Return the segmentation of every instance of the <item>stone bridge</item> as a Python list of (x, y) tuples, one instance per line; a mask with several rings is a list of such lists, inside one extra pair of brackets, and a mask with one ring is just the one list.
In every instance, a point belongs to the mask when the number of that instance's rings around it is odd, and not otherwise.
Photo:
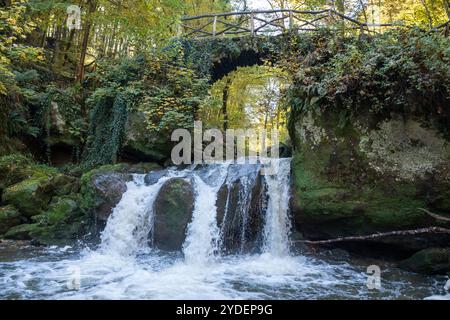
[[(360, 21), (331, 9), (312, 11), (307, 11), (281, 9), (275, 10), (247, 11), (209, 14), (182, 18), (178, 34), (187, 46), (196, 47), (196, 53), (190, 52), (192, 60), (202, 68), (210, 68), (204, 72), (209, 74), (213, 82), (239, 67), (259, 65), (268, 59), (277, 60), (277, 56), (272, 53), (285, 45), (293, 38), (297, 37), (299, 41), (303, 41), (315, 33), (324, 32), (331, 36), (339, 36), (343, 37), (356, 35), (363, 39), (369, 36), (394, 28), (411, 28), (401, 23), (372, 24)], [(448, 35), (449, 29), (449, 21), (432, 29)]]

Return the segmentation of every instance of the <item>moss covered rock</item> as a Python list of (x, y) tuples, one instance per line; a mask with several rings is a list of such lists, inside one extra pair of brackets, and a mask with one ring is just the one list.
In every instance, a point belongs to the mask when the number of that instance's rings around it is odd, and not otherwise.
[(0, 191), (7, 187), (20, 181), (28, 177), (29, 176), (28, 167), (32, 164), (32, 160), (28, 157), (24, 155), (20, 154), (11, 154), (1, 157), (0, 158)]
[(159, 192), (154, 204), (154, 223), (153, 242), (156, 247), (160, 249), (173, 251), (180, 250), (185, 239), (186, 231), (187, 226), (191, 220), (194, 207), (194, 191), (190, 181), (180, 178), (174, 178), (165, 182)]
[(291, 133), (295, 146), (294, 158), (292, 163), (293, 179), (293, 208), (296, 225), (303, 233), (305, 237), (315, 239), (331, 238), (413, 228), (426, 227), (439, 223), (418, 208), (428, 208), (432, 211), (445, 215), (450, 212), (445, 196), (450, 188), (450, 152), (448, 141), (426, 121), (407, 117), (403, 118), (397, 115), (382, 119), (370, 114), (362, 116), (342, 125), (342, 113), (329, 111), (325, 113), (306, 113), (299, 116)]
[(409, 258), (401, 262), (399, 265), (400, 268), (410, 271), (425, 274), (445, 274), (450, 272), (450, 248), (428, 248), (420, 251), (416, 253)]
[(11, 204), (20, 210), (25, 216), (30, 217), (40, 213), (40, 210), (45, 210), (51, 198), (51, 194), (42, 191), (40, 187), (46, 183), (49, 178), (48, 176), (35, 175), (5, 189), (3, 193), (2, 199), (4, 203)]
[(124, 139), (121, 150), (122, 157), (135, 161), (152, 161), (160, 163), (164, 163), (164, 161), (170, 158), (171, 147), (170, 137), (158, 136), (150, 133), (146, 125), (145, 116), (143, 113), (137, 112), (133, 112), (128, 116)]
[(20, 224), (21, 222), (21, 215), (18, 211), (14, 206), (8, 205), (9, 206), (0, 207), (0, 235), (5, 233), (6, 232), (11, 228)]
[(106, 165), (92, 170), (84, 174), (81, 178), (81, 209), (86, 213), (105, 223), (111, 213), (113, 208), (117, 205), (126, 189), (126, 183), (132, 179), (132, 173), (136, 173), (143, 174), (153, 170), (157, 170), (161, 167), (154, 163), (142, 163), (134, 164), (118, 163), (120, 164)]
[(38, 226), (38, 224), (22, 224), (9, 229), (9, 231), (3, 236), (8, 239), (19, 240), (31, 240), (32, 238), (31, 234)]
[(19, 225), (10, 229), (5, 235), (5, 238), (19, 240), (33, 240), (42, 244), (58, 244), (70, 242), (77, 239), (83, 235), (87, 222), (84, 215), (80, 212), (78, 204), (79, 200), (78, 195), (70, 195), (72, 196), (54, 197), (49, 205), (48, 210), (31, 218), (32, 223)]

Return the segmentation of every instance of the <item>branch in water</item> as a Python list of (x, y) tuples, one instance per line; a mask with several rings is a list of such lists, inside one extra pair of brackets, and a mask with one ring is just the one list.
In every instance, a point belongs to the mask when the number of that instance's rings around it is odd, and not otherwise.
[(391, 236), (406, 236), (422, 234), (428, 234), (432, 233), (437, 234), (450, 234), (450, 229), (443, 228), (439, 227), (430, 227), (428, 228), (422, 228), (410, 230), (393, 231), (389, 232), (372, 234), (363, 236), (354, 236), (342, 237), (333, 239), (312, 241), (310, 240), (299, 240), (294, 242), (297, 242), (312, 245), (322, 245), (334, 243), (338, 242), (355, 241), (360, 241), (377, 239), (386, 237)]
[(430, 216), (438, 220), (449, 222), (450, 222), (450, 218), (445, 217), (431, 212), (423, 208), (418, 208), (418, 210), (420, 210), (424, 212)]

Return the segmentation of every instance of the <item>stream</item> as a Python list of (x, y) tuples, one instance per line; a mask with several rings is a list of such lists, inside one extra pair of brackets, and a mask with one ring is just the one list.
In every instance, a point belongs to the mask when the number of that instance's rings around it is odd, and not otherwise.
[[(81, 242), (73, 246), (31, 247), (10, 248), (3, 246), (0, 250), (0, 299), (413, 299), (438, 298), (445, 294), (444, 285), (447, 277), (418, 275), (400, 270), (389, 264), (372, 259), (352, 258), (337, 250), (314, 252), (296, 246), (291, 240), (291, 221), (289, 213), (290, 158), (276, 160), (277, 174), (263, 176), (265, 206), (261, 210), (263, 217), (259, 238), (250, 243), (247, 224), (251, 222), (250, 209), (251, 191), (257, 180), (260, 167), (248, 165), (237, 169), (228, 163), (205, 166), (199, 169), (171, 170), (152, 185), (145, 185), (144, 175), (135, 175), (133, 181), (129, 182), (120, 202), (114, 209), (101, 236), (101, 244), (91, 247)], [(195, 189), (195, 203), (191, 221), (187, 226), (185, 239), (181, 251), (175, 252), (160, 251), (151, 244), (154, 225), (154, 203), (159, 191), (165, 182), (176, 177), (189, 178)], [(218, 225), (216, 200), (221, 186), (229, 186), (239, 181), (237, 209), (230, 210), (232, 201), (227, 198), (222, 225)], [(371, 289), (367, 285), (368, 279), (367, 266), (376, 264), (381, 270), (381, 288)], [(237, 218), (241, 229), (227, 242), (233, 244), (234, 252), (225, 252), (227, 225), (236, 222)], [(256, 250), (246, 250), (250, 245)]]

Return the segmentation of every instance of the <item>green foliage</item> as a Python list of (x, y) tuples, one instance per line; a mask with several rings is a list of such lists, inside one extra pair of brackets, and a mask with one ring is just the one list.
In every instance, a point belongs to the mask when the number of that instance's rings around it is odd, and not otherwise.
[[(450, 102), (450, 40), (437, 34), (414, 30), (389, 32), (363, 40), (352, 37), (344, 39), (325, 41), (310, 54), (304, 58), (298, 57), (294, 81), (286, 97), (286, 103), (291, 109), (291, 126), (295, 123), (297, 115), (310, 111), (325, 112), (330, 108), (341, 110), (345, 118), (349, 119), (354, 115), (368, 112), (385, 116), (392, 112), (426, 115), (435, 115), (442, 120), (444, 128), (450, 112), (447, 107)], [(346, 120), (342, 119), (341, 124), (345, 125)]]
[(90, 79), (100, 82), (99, 86), (88, 99), (88, 104), (93, 107), (90, 116), (90, 125), (87, 150), (85, 161), (89, 166), (114, 163), (122, 145), (129, 112), (138, 113), (143, 115), (144, 126), (149, 136), (157, 136), (169, 140), (171, 131), (177, 128), (191, 128), (200, 102), (207, 93), (207, 83), (205, 79), (198, 78), (192, 70), (182, 64), (182, 58), (176, 57), (179, 52), (178, 48), (162, 53), (155, 53), (145, 57), (141, 56), (131, 59), (124, 59), (114, 67), (107, 64), (97, 72), (90, 75)]

